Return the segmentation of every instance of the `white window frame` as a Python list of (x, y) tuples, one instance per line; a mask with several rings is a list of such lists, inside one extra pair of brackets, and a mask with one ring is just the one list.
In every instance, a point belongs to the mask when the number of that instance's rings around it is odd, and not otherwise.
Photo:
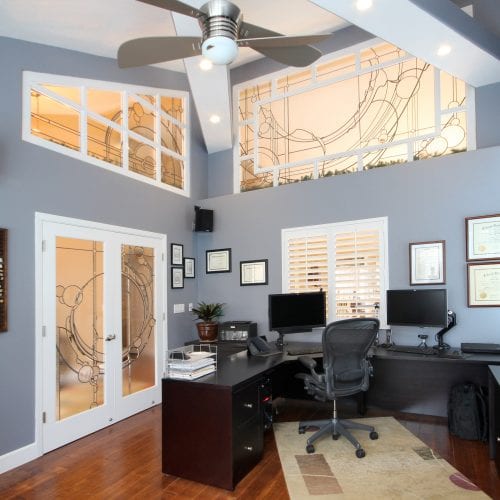
[[(414, 138), (394, 141), (381, 146), (372, 146), (288, 163), (273, 167), (267, 167), (261, 168), (258, 163), (259, 151), (258, 135), (255, 127), (254, 134), (254, 146), (252, 154), (240, 156), (240, 127), (249, 124), (251, 120), (239, 121), (239, 92), (245, 88), (259, 85), (271, 81), (271, 96), (265, 98), (253, 105), (253, 116), (255, 116), (259, 106), (272, 101), (295, 95), (329, 85), (333, 83), (371, 72), (375, 69), (388, 67), (415, 57), (407, 54), (399, 58), (365, 68), (361, 68), (360, 61), (360, 51), (386, 42), (379, 38), (374, 38), (344, 49), (327, 54), (318, 59), (311, 67), (312, 80), (309, 85), (286, 92), (278, 92), (276, 85), (278, 79), (297, 73), (298, 68), (288, 68), (264, 75), (257, 78), (245, 81), (233, 86), (233, 132), (235, 139), (233, 150), (233, 193), (241, 193), (241, 161), (252, 159), (255, 173), (273, 172), (273, 188), (278, 186), (279, 170), (306, 165), (314, 164), (313, 179), (318, 179), (318, 164), (322, 162), (348, 156), (357, 157), (357, 171), (363, 171), (363, 155), (366, 153), (407, 143), (408, 157), (407, 162), (413, 161), (413, 147), (415, 142), (424, 139), (428, 139), (439, 136), (440, 118), (445, 115), (460, 112), (466, 113), (467, 123), (467, 151), (476, 150), (475, 89), (465, 81), (466, 105), (446, 110), (440, 110), (440, 79), (435, 77), (435, 127), (434, 132)], [(356, 55), (356, 71), (335, 77), (317, 80), (316, 67), (348, 55)], [(431, 65), (435, 72), (440, 70)]]
[[(190, 196), (190, 135), (189, 92), (164, 89), (58, 75), (23, 71), (22, 128), (22, 139), (26, 141), (59, 153), (100, 167), (112, 172), (188, 197)], [(152, 105), (141, 98), (140, 94), (178, 98), (183, 100), (184, 115), (185, 119), (183, 123), (171, 116), (155, 108), (156, 118), (155, 142), (150, 140), (129, 130), (126, 118), (121, 125), (115, 123), (98, 114), (87, 109), (86, 104), (85, 92), (87, 88), (116, 92), (121, 94), (122, 110), (127, 107), (129, 95), (149, 108)], [(31, 133), (31, 93), (32, 89), (45, 95), (77, 111), (80, 116), (80, 150), (76, 151), (70, 148), (46, 140)], [(87, 116), (95, 119), (108, 125), (121, 133), (123, 162), (121, 167), (110, 164), (87, 154)], [(155, 149), (156, 159), (156, 178), (152, 179), (128, 169), (128, 136), (147, 144)], [(160, 126), (160, 113), (164, 119), (183, 129), (185, 154), (181, 155), (161, 145), (158, 137)], [(161, 182), (161, 152), (184, 162), (184, 185), (182, 189)], [(42, 84), (47, 84), (80, 88), (80, 104), (76, 103), (46, 89)]]
[(378, 316), (381, 328), (387, 328), (386, 317), (386, 291), (389, 287), (388, 235), (388, 217), (380, 217), (367, 219), (289, 228), (282, 229), (281, 239), (282, 249), (282, 293), (288, 293), (288, 263), (288, 240), (298, 238), (326, 235), (328, 240), (327, 246), (328, 250), (328, 305), (329, 317), (326, 322), (334, 321), (336, 308), (335, 297), (335, 262), (334, 239), (336, 234), (350, 232), (378, 229), (380, 236), (379, 242), (380, 258), (380, 306)]

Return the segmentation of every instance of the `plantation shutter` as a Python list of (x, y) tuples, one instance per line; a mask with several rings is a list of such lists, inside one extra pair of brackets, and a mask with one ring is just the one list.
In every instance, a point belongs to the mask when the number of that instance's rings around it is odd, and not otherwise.
[(292, 237), (287, 240), (288, 269), (287, 278), (288, 282), (286, 288), (289, 293), (296, 293), (322, 290), (328, 292), (328, 238), (326, 234), (300, 237)]
[(370, 229), (345, 232), (340, 232), (335, 235), (335, 285), (336, 319), (344, 319), (358, 317), (378, 317), (381, 298), (381, 246), (380, 242), (381, 234), (378, 229)]

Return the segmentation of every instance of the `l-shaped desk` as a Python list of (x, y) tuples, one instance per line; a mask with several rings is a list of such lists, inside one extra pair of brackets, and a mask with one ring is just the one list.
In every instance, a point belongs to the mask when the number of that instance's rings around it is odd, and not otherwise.
[[(231, 490), (260, 461), (263, 450), (264, 418), (265, 401), (272, 392), (272, 397), (297, 397), (298, 380), (293, 375), (304, 369), (295, 356), (289, 356), (285, 353), (266, 357), (251, 357), (244, 351), (220, 358), (216, 372), (194, 381), (163, 379), (162, 444), (162, 472)], [(488, 386), (488, 365), (500, 365), (500, 355), (484, 355), (470, 354), (458, 359), (386, 351), (381, 348), (374, 348), (371, 359), (375, 372), (366, 399), (366, 406), (398, 411), (446, 417), (448, 394), (454, 384), (466, 381)], [(500, 429), (495, 423), (494, 405), (490, 405), (490, 458), (495, 457), (495, 448)]]

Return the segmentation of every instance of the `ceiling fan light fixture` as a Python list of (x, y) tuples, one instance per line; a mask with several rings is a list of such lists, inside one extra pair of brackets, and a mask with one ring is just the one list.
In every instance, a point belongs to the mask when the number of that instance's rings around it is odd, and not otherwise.
[(222, 65), (230, 64), (238, 55), (238, 46), (234, 40), (225, 36), (215, 36), (205, 39), (202, 45), (202, 55), (206, 58), (210, 60), (213, 64)]
[(211, 68), (212, 70), (213, 65), (212, 61), (206, 58), (202, 58), (202, 59), (199, 64), (200, 69), (201, 69), (204, 71), (209, 71)]

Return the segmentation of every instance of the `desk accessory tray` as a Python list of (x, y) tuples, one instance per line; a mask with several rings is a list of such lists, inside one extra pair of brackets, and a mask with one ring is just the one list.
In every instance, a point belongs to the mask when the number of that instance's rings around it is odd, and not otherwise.
[(211, 373), (215, 372), (217, 367), (217, 346), (213, 344), (202, 344), (198, 345), (190, 345), (167, 351), (166, 363), (167, 369), (166, 375), (168, 378), (188, 380), (194, 380)]

